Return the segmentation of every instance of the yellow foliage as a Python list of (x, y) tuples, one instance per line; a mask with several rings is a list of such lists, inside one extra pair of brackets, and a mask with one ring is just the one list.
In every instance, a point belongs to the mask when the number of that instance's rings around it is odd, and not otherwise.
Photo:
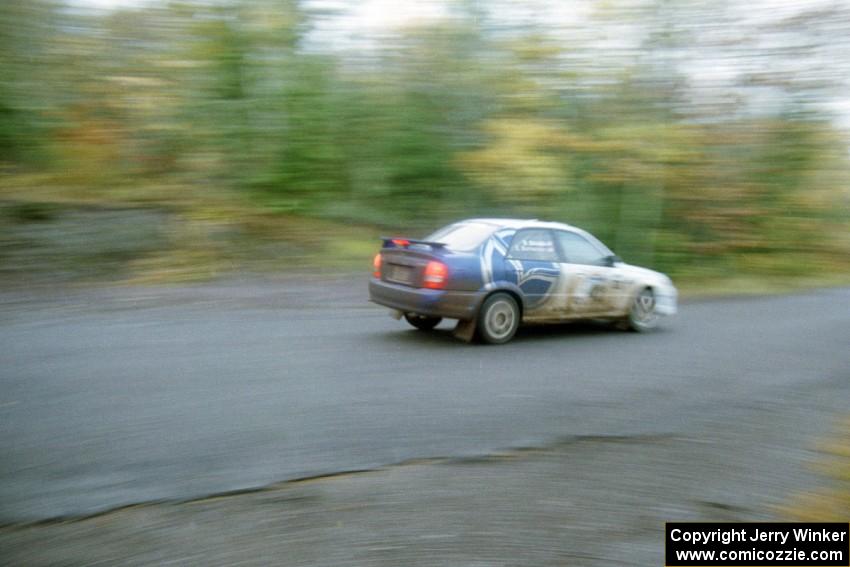
[(795, 521), (846, 521), (850, 515), (850, 418), (846, 418), (840, 425), (837, 434), (831, 439), (820, 444), (819, 449), (824, 455), (823, 459), (817, 463), (817, 469), (829, 480), (829, 484), (819, 490), (805, 493), (795, 496), (789, 505), (784, 508), (785, 514)]
[(575, 146), (576, 139), (554, 124), (539, 120), (527, 120), (511, 118), (504, 118), (488, 121), (485, 128), (491, 139), (490, 145), (477, 150), (460, 154), (457, 159), (458, 167), (472, 180), (491, 191), (497, 199), (503, 202), (523, 205), (534, 199), (545, 198), (570, 189), (570, 156), (562, 150)]

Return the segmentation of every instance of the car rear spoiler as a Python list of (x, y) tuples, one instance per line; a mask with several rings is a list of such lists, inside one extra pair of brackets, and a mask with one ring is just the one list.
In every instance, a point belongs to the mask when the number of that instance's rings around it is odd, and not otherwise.
[(432, 249), (440, 249), (446, 247), (445, 243), (399, 237), (381, 237), (383, 244), (383, 248), (408, 248), (413, 246), (418, 247), (428, 247)]

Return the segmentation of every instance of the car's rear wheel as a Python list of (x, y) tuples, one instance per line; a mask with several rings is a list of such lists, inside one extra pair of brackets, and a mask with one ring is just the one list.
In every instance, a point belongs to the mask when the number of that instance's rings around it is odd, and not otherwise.
[(480, 339), (484, 342), (490, 344), (502, 344), (508, 342), (515, 334), (520, 322), (520, 312), (517, 302), (512, 296), (506, 293), (495, 293), (486, 299), (479, 310), (477, 326)]
[(441, 322), (442, 318), (429, 316), (420, 315), (413, 313), (405, 313), (404, 317), (407, 322), (414, 327), (420, 330), (427, 331), (431, 330)]
[(649, 331), (657, 326), (659, 320), (659, 316), (656, 310), (656, 302), (653, 291), (649, 288), (643, 288), (636, 296), (634, 300), (627, 319), (628, 327), (632, 330), (639, 332)]

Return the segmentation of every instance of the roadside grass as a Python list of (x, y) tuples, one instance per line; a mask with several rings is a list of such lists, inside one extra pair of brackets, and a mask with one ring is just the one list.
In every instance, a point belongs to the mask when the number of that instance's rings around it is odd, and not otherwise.
[(132, 276), (126, 282), (132, 284), (167, 284), (209, 280), (236, 274), (294, 274), (307, 275), (317, 272), (335, 272), (366, 271), (370, 269), (372, 257), (380, 246), (378, 238), (382, 231), (374, 227), (350, 225), (294, 216), (243, 211), (238, 217), (238, 221), (204, 219), (194, 215), (184, 219), (173, 229), (171, 249), (136, 260), (131, 265)]
[[(422, 235), (401, 226), (391, 218), (382, 226), (369, 223), (303, 216), (280, 211), (266, 206), (253, 195), (225, 188), (216, 183), (187, 183), (178, 177), (158, 179), (145, 184), (116, 181), (110, 185), (79, 186), (63, 182), (54, 174), (0, 175), (0, 202), (18, 204), (19, 222), (34, 222), (69, 207), (152, 208), (169, 213), (164, 229), (167, 246), (129, 259), (117, 277), (105, 278), (103, 271), (89, 270), (90, 276), (81, 280), (90, 283), (122, 281), (131, 284), (160, 284), (204, 281), (236, 274), (294, 274), (368, 272), (372, 258), (379, 248), (381, 235), (393, 234)], [(719, 296), (780, 294), (807, 289), (850, 285), (850, 262), (833, 265), (812, 264), (808, 267), (801, 261), (793, 264), (802, 267), (794, 273), (782, 273), (774, 266), (768, 266), (775, 275), (727, 275), (721, 272), (682, 273), (673, 280), (684, 298)], [(19, 250), (19, 256), (26, 255), (26, 250)]]
[(779, 510), (783, 515), (794, 521), (827, 521), (846, 522), (850, 516), (850, 417), (846, 417), (840, 421), (833, 436), (817, 445), (816, 449), (821, 457), (810, 466), (824, 481), (823, 486), (817, 489), (792, 496), (788, 504)]
[(778, 295), (807, 290), (846, 286), (850, 285), (850, 268), (831, 273), (818, 273), (808, 276), (774, 276), (752, 275), (723, 277), (719, 276), (709, 277), (689, 277), (675, 278), (674, 282), (683, 298), (691, 298)]
[[(167, 247), (129, 260), (117, 280), (130, 284), (168, 284), (210, 280), (236, 273), (287, 273), (308, 274), (317, 271), (364, 271), (369, 269), (372, 257), (381, 245), (377, 237), (393, 230), (366, 224), (327, 220), (279, 212), (265, 207), (249, 194), (222, 188), (216, 184), (204, 185), (184, 183), (177, 179), (165, 179), (146, 185), (75, 186), (59, 184), (55, 176), (44, 174), (0, 175), (0, 201), (14, 204), (15, 218), (11, 222), (37, 222), (74, 207), (111, 208), (155, 208), (168, 212), (169, 220), (164, 228)], [(80, 278), (83, 283), (96, 283), (105, 279), (99, 274)], [(117, 278), (104, 278), (111, 283)]]

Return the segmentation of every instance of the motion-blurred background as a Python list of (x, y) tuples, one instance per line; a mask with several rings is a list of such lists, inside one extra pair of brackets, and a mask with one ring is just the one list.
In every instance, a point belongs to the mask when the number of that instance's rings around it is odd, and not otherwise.
[(687, 287), (766, 288), (782, 282), (829, 283), (850, 274), (850, 5), (840, 1), (573, 0), (569, 1), (257, 0), (13, 0), (0, 3), (0, 277), (4, 282), (118, 280), (160, 283), (248, 273), (366, 269), (380, 233), (422, 235), (454, 219), (482, 215), (538, 217), (574, 223), (595, 233), (628, 261), (663, 269)]

